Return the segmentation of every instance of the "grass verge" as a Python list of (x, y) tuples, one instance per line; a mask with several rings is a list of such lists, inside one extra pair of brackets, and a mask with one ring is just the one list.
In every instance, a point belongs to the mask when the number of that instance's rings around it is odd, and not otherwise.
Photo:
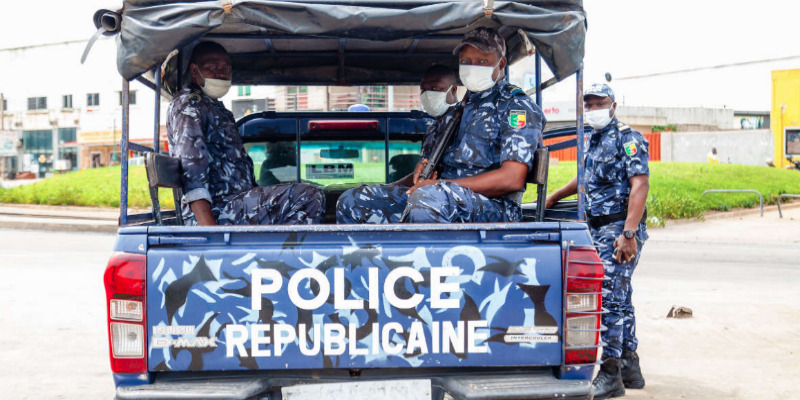
[[(784, 193), (800, 193), (800, 172), (765, 167), (722, 164), (688, 163), (666, 163), (654, 162), (649, 165), (651, 169), (650, 192), (647, 203), (649, 216), (658, 218), (654, 222), (661, 225), (665, 219), (694, 218), (709, 210), (725, 211), (736, 208), (750, 208), (758, 205), (758, 198), (753, 194), (709, 194), (701, 197), (703, 191), (709, 189), (755, 189), (763, 195), (767, 204), (775, 203), (774, 196)], [(34, 184), (10, 189), (0, 189), (0, 202), (5, 203), (119, 207), (120, 167), (105, 168), (89, 169), (56, 176)], [(131, 165), (129, 176), (129, 207), (147, 208), (151, 206), (144, 167)], [(575, 162), (564, 162), (551, 168), (548, 189), (551, 193), (574, 177), (576, 169)], [(173, 207), (171, 191), (162, 189), (158, 195), (163, 207)], [(532, 201), (535, 197), (535, 188), (530, 188), (525, 192), (524, 201)]]

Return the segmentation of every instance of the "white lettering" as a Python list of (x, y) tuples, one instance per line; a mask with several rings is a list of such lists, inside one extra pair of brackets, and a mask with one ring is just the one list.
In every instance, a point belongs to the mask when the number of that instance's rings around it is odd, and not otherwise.
[(339, 310), (346, 309), (364, 309), (363, 300), (351, 299), (345, 299), (345, 285), (344, 268), (334, 268), (334, 307)]
[(441, 348), (443, 353), (449, 353), (452, 345), (453, 353), (464, 353), (464, 321), (457, 321), (457, 328), (453, 325), (452, 321), (442, 321), (441, 331), (442, 329), (442, 339)]
[(379, 344), (380, 334), (380, 327), (378, 323), (372, 323), (372, 329), (371, 333), (372, 343), (371, 347), (372, 352), (371, 354), (375, 355), (380, 354), (381, 349)]
[[(488, 346), (484, 341), (488, 339), (488, 329), (481, 329), (481, 332), (477, 332), (479, 328), (488, 328), (488, 321), (482, 320), (478, 321), (468, 321), (467, 326), (467, 351), (470, 353), (488, 353)], [(479, 345), (476, 345), (475, 341), (479, 341)]]
[(427, 345), (424, 334), (424, 329), (422, 323), (419, 321), (414, 321), (411, 325), (409, 332), (409, 337), (408, 342), (406, 348), (406, 354), (413, 354), (416, 349), (420, 349), (422, 355), (428, 353)]
[(437, 355), (440, 351), (439, 344), (439, 326), (440, 326), (438, 321), (433, 321), (431, 326), (432, 330), (432, 353)]
[(441, 278), (449, 276), (459, 276), (459, 267), (431, 267), (431, 308), (440, 308), (444, 309), (451, 308), (460, 308), (459, 300), (450, 296), (452, 298), (444, 299), (441, 297), (443, 293), (452, 293), (460, 291), (460, 282), (442, 282)]
[(236, 349), (242, 357), (248, 357), (248, 355), (244, 345), (247, 340), (247, 328), (243, 325), (227, 325), (225, 329), (226, 343), (226, 357), (234, 357), (234, 349)]
[(312, 325), (312, 339), (311, 337), (312, 347), (308, 349), (307, 342), (308, 338), (307, 334), (308, 330), (307, 326), (304, 324), (299, 324), (298, 330), (299, 338), (299, 343), (300, 351), (303, 355), (310, 356), (314, 356), (319, 354), (320, 350), (321, 326), (316, 324)]
[(294, 327), (290, 325), (286, 324), (276, 324), (273, 329), (274, 333), (274, 352), (276, 357), (281, 356), (283, 351), (283, 346), (294, 342), (297, 337)]
[(415, 269), (410, 267), (397, 267), (388, 274), (384, 283), (384, 294), (391, 305), (399, 309), (410, 309), (415, 308), (422, 301), (423, 297), (421, 294), (417, 293), (406, 299), (400, 299), (394, 291), (394, 287), (397, 280), (407, 277), (416, 282), (422, 282), (424, 279), (421, 273)]
[(392, 344), (392, 331), (399, 333), (403, 333), (403, 328), (401, 324), (396, 322), (389, 322), (383, 326), (382, 333), (382, 345), (383, 349), (386, 354), (397, 355), (401, 354), (403, 348), (402, 344)]
[(344, 325), (332, 323), (333, 324), (324, 324), (324, 355), (341, 355), (346, 351), (345, 330)]
[(356, 324), (350, 323), (348, 328), (349, 344), (349, 353), (351, 356), (356, 355), (366, 355), (370, 352), (368, 348), (358, 348), (357, 330), (358, 328)]
[[(270, 330), (270, 325), (264, 324), (253, 324), (251, 327), (251, 333), (250, 337), (251, 345), (251, 357), (269, 357), (272, 352), (265, 347), (271, 343), (271, 339), (268, 334)], [(264, 349), (260, 348), (261, 344), (265, 346)], [(260, 335), (264, 332), (264, 336)]]
[[(290, 299), (294, 305), (302, 309), (311, 310), (317, 309), (325, 303), (330, 294), (330, 286), (329, 282), (323, 273), (317, 269), (309, 268), (298, 270), (293, 274), (289, 281), (288, 291)], [(301, 297), (298, 291), (300, 282), (304, 279), (315, 280), (319, 286), (319, 293), (312, 299), (308, 300)]]
[(369, 299), (368, 297), (369, 308), (377, 310), (379, 307), (379, 270), (376, 268), (369, 268), (368, 273), (368, 286), (369, 284), (368, 293)]
[[(276, 293), (281, 287), (283, 283), (283, 279), (279, 271), (272, 269), (256, 269), (251, 274), (251, 308), (254, 310), (261, 310), (261, 299), (262, 295)], [(266, 285), (263, 282), (264, 277), (272, 281)]]

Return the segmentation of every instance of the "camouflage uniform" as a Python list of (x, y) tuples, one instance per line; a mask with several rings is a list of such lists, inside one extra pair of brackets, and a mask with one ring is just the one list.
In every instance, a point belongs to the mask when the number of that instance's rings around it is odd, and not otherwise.
[(226, 109), (222, 103), (207, 96), (197, 89), (184, 89), (177, 94), (169, 105), (167, 121), (167, 127), (170, 155), (181, 160), (183, 197), (181, 207), (186, 225), (197, 225), (197, 221), (189, 206), (191, 202), (203, 199), (210, 201), (214, 218), (219, 225), (266, 224), (302, 224), (321, 223), (324, 211), (324, 196), (320, 190), (313, 186), (305, 184), (286, 184), (261, 187), (256, 185), (253, 172), (253, 163), (245, 150), (232, 113)]
[[(504, 161), (515, 161), (523, 163), (532, 168), (534, 152), (538, 146), (545, 119), (539, 107), (521, 90), (514, 90), (504, 78), (491, 88), (479, 93), (469, 93), (469, 98), (456, 136), (442, 159), (442, 171), (439, 177), (443, 179), (455, 179), (474, 176), (499, 168)], [(409, 198), (405, 193), (406, 188), (386, 186), (363, 186), (344, 193), (337, 204), (337, 218), (340, 223), (368, 223), (397, 222), (405, 206), (409, 207), (409, 222), (425, 223), (434, 222), (510, 222), (521, 221), (522, 214), (520, 205), (524, 189), (501, 197), (489, 198), (452, 182), (441, 181), (436, 184), (419, 188)], [(450, 112), (437, 120), (438, 129), (429, 129), (423, 142), (422, 157), (427, 159), (436, 141), (436, 134), (451, 116)]]
[[(585, 185), (586, 190), (585, 199), (586, 208), (593, 217), (626, 211), (631, 188), (629, 178), (639, 175), (649, 175), (648, 158), (648, 143), (640, 133), (629, 128), (620, 131), (617, 120), (613, 119), (608, 126), (592, 133), (586, 151)], [(614, 241), (623, 233), (625, 221), (619, 221), (608, 224), (597, 229), (591, 229), (592, 238), (598, 246), (598, 252), (605, 265), (605, 275), (611, 279), (603, 282), (603, 286), (608, 292), (603, 298), (603, 304), (610, 312), (602, 316), (603, 324), (609, 329), (601, 335), (607, 345), (604, 350), (604, 354), (617, 358), (621, 358), (623, 349), (636, 350), (638, 342), (635, 336), (635, 325), (634, 308), (631, 301), (631, 276), (638, 262), (642, 247), (648, 236), (645, 223), (640, 223), (637, 229), (636, 236), (638, 254), (629, 262), (618, 263), (613, 259)]]

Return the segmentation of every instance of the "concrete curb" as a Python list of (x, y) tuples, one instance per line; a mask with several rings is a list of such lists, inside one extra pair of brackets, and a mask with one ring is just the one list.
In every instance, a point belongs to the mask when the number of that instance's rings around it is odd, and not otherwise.
[[(733, 218), (739, 218), (747, 216), (756, 215), (760, 215), (760, 210), (757, 206), (751, 209), (739, 209), (727, 212), (711, 211), (704, 214), (703, 219), (694, 218), (692, 219), (667, 220), (666, 226), (670, 226), (705, 222), (703, 221), (708, 221)], [(786, 203), (782, 203), (781, 208), (784, 211), (797, 208), (800, 208), (800, 202), (788, 202)], [(773, 206), (764, 206), (764, 216), (774, 212), (777, 216), (778, 210), (777, 205)]]
[(91, 221), (83, 220), (81, 224), (76, 221), (72, 221), (60, 219), (56, 220), (45, 218), (13, 218), (15, 219), (2, 218), (0, 221), (0, 228), (7, 229), (39, 230), (48, 231), (74, 232), (91, 233), (116, 233), (118, 229), (117, 225), (113, 223), (105, 221)]
[[(0, 229), (16, 229), (94, 233), (116, 233), (118, 229), (117, 216), (113, 213), (115, 209), (95, 209), (88, 207), (76, 207), (11, 205), (3, 204), (0, 208)], [(666, 226), (700, 223), (706, 221), (741, 217), (760, 214), (758, 208), (722, 212), (714, 212), (706, 213), (703, 220), (693, 219), (667, 220)], [(800, 208), (800, 202), (782, 203), (782, 210)], [(777, 215), (777, 206), (767, 206), (764, 210), (766, 215), (773, 212)], [(658, 226), (650, 229), (660, 229)]]

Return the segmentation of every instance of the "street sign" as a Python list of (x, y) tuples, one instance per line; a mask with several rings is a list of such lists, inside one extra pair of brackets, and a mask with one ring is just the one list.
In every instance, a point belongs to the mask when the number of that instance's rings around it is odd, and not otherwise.
[(17, 146), (19, 135), (16, 131), (0, 131), (0, 157), (12, 157), (17, 155)]

